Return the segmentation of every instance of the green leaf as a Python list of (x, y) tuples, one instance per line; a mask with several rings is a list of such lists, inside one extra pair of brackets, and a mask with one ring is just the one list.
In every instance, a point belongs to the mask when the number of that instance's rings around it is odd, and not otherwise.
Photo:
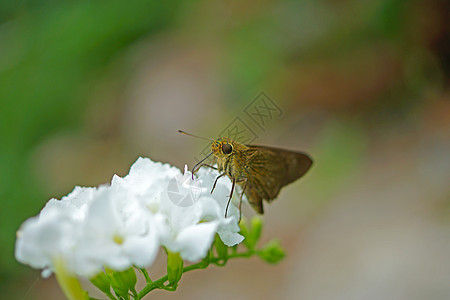
[(285, 256), (285, 253), (283, 249), (280, 244), (279, 240), (273, 240), (266, 244), (259, 252), (258, 250), (258, 255), (264, 260), (269, 263), (275, 264), (280, 262)]
[(183, 271), (183, 261), (179, 254), (180, 253), (173, 253), (169, 251), (167, 251), (168, 258), (167, 259), (167, 268), (168, 280), (170, 285), (175, 287), (178, 283), (181, 278)]

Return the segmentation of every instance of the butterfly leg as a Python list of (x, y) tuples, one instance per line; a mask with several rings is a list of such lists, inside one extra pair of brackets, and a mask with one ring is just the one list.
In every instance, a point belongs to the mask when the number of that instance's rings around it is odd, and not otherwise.
[(228, 202), (227, 203), (226, 209), (225, 212), (225, 218), (227, 217), (227, 213), (229, 205), (231, 201), (235, 185), (236, 180), (233, 177), (232, 182), (232, 186), (231, 191)]
[(248, 180), (246, 177), (245, 179), (239, 182), (244, 182), (242, 189), (241, 196), (240, 194), (239, 209), (239, 219), (238, 223), (240, 223), (242, 216), (242, 212), (241, 208), (242, 202), (242, 198), (244, 194), (247, 184)]
[[(246, 188), (248, 180), (249, 179), (245, 178), (242, 180), (237, 181), (234, 179), (232, 179), (232, 186), (231, 191), (228, 202), (227, 203), (225, 214), (225, 219), (227, 216), (228, 209), (231, 201), (234, 189), (235, 183), (239, 183), (244, 182), (242, 189), (242, 192), (240, 197), (239, 206), (239, 218), (238, 223), (240, 223), (242, 215), (241, 206), (242, 202), (242, 198)], [(224, 175), (226, 174), (221, 174)]]
[(225, 173), (220, 174), (217, 178), (216, 178), (211, 191), (210, 193), (212, 194), (214, 190), (217, 183), (218, 179), (227, 174)]

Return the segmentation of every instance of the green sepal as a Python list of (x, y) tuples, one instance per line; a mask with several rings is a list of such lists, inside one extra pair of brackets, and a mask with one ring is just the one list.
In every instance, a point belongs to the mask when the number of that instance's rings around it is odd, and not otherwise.
[(250, 250), (252, 245), (251, 246), (251, 242), (248, 238), (250, 234), (249, 233), (249, 229), (247, 225), (247, 221), (244, 217), (240, 222), (239, 224), (240, 230), (240, 234), (245, 237), (244, 238), (243, 242), (246, 247)]
[(241, 220), (240, 225), (241, 230), (240, 232), (245, 238), (243, 242), (246, 247), (252, 252), (255, 248), (261, 235), (261, 233), (263, 225), (262, 220), (260, 217), (257, 216), (251, 219), (251, 226), (247, 226), (247, 222), (245, 219)]
[(256, 216), (252, 218), (251, 223), (251, 228), (250, 237), (252, 240), (254, 247), (257, 244), (261, 235), (263, 224), (262, 220), (260, 217)]
[(222, 260), (219, 262), (215, 264), (219, 265), (225, 265), (228, 259), (228, 246), (226, 246), (220, 238), (218, 234), (215, 235), (214, 246), (215, 248), (217, 253), (217, 257)]
[(180, 253), (173, 253), (169, 251), (167, 251), (167, 273), (168, 277), (169, 285), (172, 286), (176, 287), (183, 273), (183, 261), (179, 254)]
[(272, 240), (267, 244), (257, 253), (260, 257), (262, 259), (269, 263), (275, 264), (280, 262), (285, 256), (285, 253), (283, 249), (280, 244), (279, 240)]
[(111, 285), (114, 291), (117, 295), (126, 299), (129, 299), (129, 295), (128, 291), (131, 291), (133, 295), (137, 294), (135, 287), (137, 280), (135, 272), (133, 268), (130, 268), (124, 271), (114, 271), (105, 267), (105, 271), (110, 281)]
[(89, 279), (91, 283), (99, 289), (104, 293), (109, 296), (112, 296), (111, 291), (111, 285), (110, 281), (108, 277), (104, 272), (100, 272), (95, 276)]
[(84, 299), (88, 300), (89, 296), (87, 292), (83, 290), (81, 285), (76, 275), (68, 270), (66, 267), (65, 261), (61, 258), (55, 258), (54, 262), (55, 268), (55, 275), (58, 283), (67, 299), (72, 300), (79, 300)]

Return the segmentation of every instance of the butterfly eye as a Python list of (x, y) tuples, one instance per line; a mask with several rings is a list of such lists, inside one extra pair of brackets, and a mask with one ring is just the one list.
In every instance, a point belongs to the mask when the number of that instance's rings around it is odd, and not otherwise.
[(232, 151), (232, 146), (229, 144), (228, 143), (224, 143), (222, 146), (222, 150), (224, 154), (230, 154)]

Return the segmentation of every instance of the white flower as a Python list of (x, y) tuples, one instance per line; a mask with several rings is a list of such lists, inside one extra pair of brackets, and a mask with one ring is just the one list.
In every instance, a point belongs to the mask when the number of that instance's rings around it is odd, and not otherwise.
[(76, 273), (93, 276), (105, 267), (120, 271), (127, 269), (133, 265), (144, 267), (151, 265), (159, 248), (159, 237), (157, 232), (156, 217), (139, 205), (137, 201), (128, 195), (127, 190), (120, 190), (101, 186), (97, 192), (96, 199), (90, 207), (81, 228), (82, 236), (78, 243), (74, 256), (77, 262)]
[[(192, 173), (185, 171), (185, 174), (176, 176), (172, 182), (170, 182), (166, 192), (161, 195), (160, 212), (165, 217), (165, 221), (164, 225), (161, 229), (161, 239), (162, 245), (172, 252), (179, 252), (182, 258), (190, 261), (194, 261), (205, 257), (213, 241), (219, 223), (216, 219), (206, 220), (202, 219), (203, 213), (205, 208), (203, 201), (198, 201), (206, 191), (207, 189), (200, 186), (198, 181), (191, 179)], [(218, 205), (211, 197), (207, 203), (209, 205)]]
[(131, 166), (129, 174), (122, 178), (116, 175), (112, 178), (111, 186), (130, 191), (131, 194), (147, 206), (151, 211), (156, 212), (159, 210), (160, 198), (161, 193), (167, 191), (168, 183), (174, 177), (181, 174), (179, 169), (170, 165), (152, 161), (148, 158), (143, 158), (141, 157)]
[(210, 191), (218, 172), (203, 169), (198, 172), (198, 178), (191, 179), (192, 174), (186, 168), (183, 175), (178, 169), (167, 164), (157, 163), (145, 158), (139, 158), (132, 166), (128, 175), (123, 178), (114, 176), (111, 184), (95, 188), (87, 188), (75, 187), (74, 191), (60, 200), (51, 199), (39, 215), (26, 221), (18, 232), (16, 244), (16, 258), (23, 263), (47, 270), (45, 276), (54, 270), (54, 261), (62, 259), (70, 272), (87, 277), (93, 276), (105, 267), (120, 271), (132, 266), (147, 267), (151, 265), (161, 245), (185, 259), (191, 261), (198, 260), (206, 256), (217, 232), (226, 245), (231, 246), (241, 242), (243, 238), (239, 233), (238, 219), (239, 211), (233, 204), (228, 207), (228, 218), (224, 217), (231, 185), (230, 179), (224, 177), (219, 180), (212, 195)]
[(26, 221), (19, 230), (16, 245), (16, 258), (20, 261), (36, 268), (44, 268), (49, 270), (43, 275), (49, 275), (54, 269), (54, 259), (63, 259), (67, 267), (73, 273), (90, 277), (98, 273), (106, 266), (116, 270), (123, 270), (135, 265), (144, 268), (152, 263), (159, 247), (159, 237), (155, 223), (157, 218), (140, 206), (139, 202), (126, 195), (126, 191), (116, 190), (110, 187), (104, 186), (97, 189), (76, 187), (73, 192), (61, 200), (51, 199), (39, 215)]
[(183, 176), (179, 169), (166, 164), (156, 163), (140, 157), (131, 168), (129, 174), (123, 178), (117, 176), (113, 177), (112, 186), (126, 188), (150, 211), (159, 217), (159, 233), (162, 245), (170, 251), (179, 253), (182, 258), (190, 261), (194, 261), (205, 257), (214, 239), (214, 235), (217, 231), (226, 245), (234, 245), (242, 241), (243, 237), (237, 233), (239, 229), (237, 223), (239, 212), (235, 205), (230, 205), (227, 218), (225, 220), (225, 210), (231, 187), (231, 181), (227, 178), (223, 178), (217, 183), (214, 193), (210, 192), (218, 172), (201, 169), (198, 173), (199, 177), (192, 180), (192, 174), (185, 168)]
[(76, 246), (80, 233), (78, 229), (85, 215), (87, 203), (91, 200), (94, 189), (76, 187), (73, 192), (61, 200), (51, 199), (44, 208), (39, 216), (31, 218), (24, 222), (17, 234), (16, 249), (16, 257), (18, 261), (28, 264), (36, 268), (40, 268), (44, 269), (43, 276), (46, 277), (50, 275), (53, 270), (53, 264), (55, 259), (64, 259), (73, 269), (73, 263), (71, 255), (72, 249)]
[[(224, 243), (228, 246), (233, 246), (243, 241), (244, 237), (238, 233), (240, 230), (238, 223), (240, 211), (232, 201), (228, 207), (227, 218), (225, 218), (225, 212), (228, 201), (232, 183), (228, 177), (224, 176), (219, 179), (212, 194), (210, 194), (211, 189), (219, 173), (216, 170), (204, 168), (198, 171), (197, 176), (201, 186), (207, 187), (206, 192), (202, 194), (200, 201), (203, 205), (202, 219), (204, 220), (213, 219), (219, 222), (217, 232)], [(238, 200), (241, 192), (240, 188), (237, 185), (233, 194), (233, 200)], [(245, 194), (242, 201), (246, 201)], [(211, 202), (210, 197), (215, 200)]]

